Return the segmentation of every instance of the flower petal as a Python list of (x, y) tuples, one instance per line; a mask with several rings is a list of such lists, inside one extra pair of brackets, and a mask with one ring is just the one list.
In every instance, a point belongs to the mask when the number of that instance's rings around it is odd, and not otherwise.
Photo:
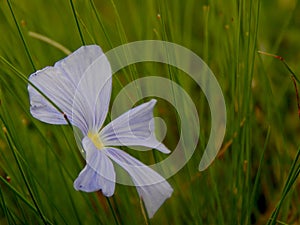
[(114, 168), (112, 163), (110, 159), (106, 156), (102, 150), (98, 150), (91, 141), (88, 137), (85, 137), (82, 142), (84, 148), (86, 152), (86, 158), (87, 164), (83, 170), (80, 173), (78, 177), (74, 182), (74, 188), (81, 191), (90, 192), (101, 190), (104, 195), (108, 197), (113, 195), (115, 187), (115, 182), (116, 176)]
[[(74, 87), (68, 85), (68, 79), (63, 75), (61, 71), (54, 67), (47, 67), (42, 70), (37, 71), (29, 77), (29, 81), (33, 84), (52, 101), (63, 111), (70, 116), (70, 107), (72, 104), (72, 99), (73, 91)], [(44, 122), (52, 124), (65, 124), (67, 123), (62, 113), (59, 112), (49, 101), (30, 85), (29, 84), (28, 88), (30, 100), (30, 110), (32, 115), (36, 118)]]
[(122, 151), (114, 148), (105, 148), (104, 150), (109, 157), (129, 173), (135, 185), (140, 196), (144, 202), (149, 218), (152, 218), (155, 213), (160, 207), (166, 199), (170, 197), (173, 191), (172, 187), (169, 184), (163, 177), (146, 165)]
[[(86, 136), (88, 129), (101, 126), (106, 116), (110, 99), (111, 85), (111, 70), (107, 59), (99, 46), (93, 45), (91, 46), (83, 46), (64, 59), (58, 62), (52, 67), (47, 67), (34, 73), (29, 77), (29, 81), (54, 103), (58, 108), (66, 114), (71, 123), (79, 128)], [(44, 122), (52, 124), (66, 124), (63, 114), (58, 111), (48, 100), (33, 87), (29, 83), (28, 88), (31, 106), (30, 108), (31, 114), (36, 118)], [(102, 102), (101, 107), (98, 106)]]
[(171, 151), (166, 148), (163, 144), (156, 139), (154, 131), (153, 108), (157, 101), (153, 99), (146, 103), (140, 105), (132, 109), (115, 119), (100, 131), (100, 136), (105, 146), (143, 146), (157, 149), (164, 153), (168, 153)]
[(85, 116), (92, 119), (88, 125), (90, 131), (91, 130), (97, 132), (99, 131), (107, 115), (110, 100), (112, 84), (112, 74), (110, 65), (105, 55), (103, 54), (96, 59), (91, 63), (84, 73), (78, 84), (75, 94), (73, 105), (74, 113), (78, 110), (82, 111), (86, 111)]

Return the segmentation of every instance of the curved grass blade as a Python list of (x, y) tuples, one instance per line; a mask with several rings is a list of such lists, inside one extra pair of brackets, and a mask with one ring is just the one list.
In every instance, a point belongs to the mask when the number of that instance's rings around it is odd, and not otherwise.
[(299, 94), (296, 81), (297, 82), (300, 84), (300, 80), (299, 79), (296, 75), (292, 70), (283, 57), (273, 54), (267, 53), (262, 51), (258, 51), (259, 54), (261, 54), (273, 57), (280, 60), (284, 65), (286, 68), (291, 74), (291, 76), (295, 90), (296, 94), (297, 105), (298, 109), (298, 114), (300, 120), (300, 101)]

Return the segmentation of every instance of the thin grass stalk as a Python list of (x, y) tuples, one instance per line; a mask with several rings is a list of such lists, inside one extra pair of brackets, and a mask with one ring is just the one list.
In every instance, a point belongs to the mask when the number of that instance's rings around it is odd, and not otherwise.
[(285, 185), (282, 192), (281, 198), (269, 219), (267, 225), (274, 225), (278, 222), (277, 219), (281, 207), (283, 203), (285, 198), (289, 192), (292, 186), (298, 177), (300, 172), (300, 164), (296, 167), (298, 161), (300, 157), (300, 148), (299, 146), (297, 154), (290, 169)]
[(0, 191), (1, 203), (3, 204), (1, 204), (3, 212), (4, 212), (5, 218), (8, 224), (11, 224), (9, 219), (7, 206), (6, 205), (5, 199), (2, 192), (2, 188), (0, 185)]
[(17, 28), (19, 35), (21, 39), (27, 55), (29, 59), (31, 64), (34, 71), (36, 71), (36, 67), (35, 66), (29, 50), (28, 46), (26, 42), (23, 34), (18, 23), (12, 7), (10, 0), (7, 0), (8, 5), (13, 18), (15, 24)]
[(1, 119), (4, 124), (3, 131), (10, 148), (13, 154), (15, 160), (17, 164), (19, 170), (24, 181), (31, 198), (35, 207), (37, 210), (38, 214), (45, 225), (51, 224), (50, 222), (46, 220), (44, 215), (43, 215), (42, 211), (37, 202), (35, 196), (30, 187), (30, 185), (27, 179), (23, 169), (15, 151), (13, 144), (12, 144), (10, 139), (9, 132), (7, 129), (7, 125), (6, 127), (5, 124), (2, 118)]
[(85, 45), (85, 42), (82, 31), (81, 30), (77, 16), (77, 15), (74, 5), (73, 0), (70, 0), (70, 4), (72, 11), (76, 24), (80, 38), (82, 45)]

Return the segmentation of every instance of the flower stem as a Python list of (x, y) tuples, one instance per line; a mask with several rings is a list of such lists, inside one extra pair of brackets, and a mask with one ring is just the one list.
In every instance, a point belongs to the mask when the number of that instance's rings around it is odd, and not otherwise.
[(107, 200), (109, 206), (114, 218), (115, 222), (116, 225), (121, 225), (117, 217), (115, 210), (112, 205), (110, 201), (109, 197), (106, 197), (106, 201)]

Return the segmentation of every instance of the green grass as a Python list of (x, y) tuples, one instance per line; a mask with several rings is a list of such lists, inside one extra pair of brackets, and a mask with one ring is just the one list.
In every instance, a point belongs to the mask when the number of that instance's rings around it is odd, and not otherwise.
[[(300, 4), (295, 0), (204, 1), (189, 0), (157, 1), (116, 1), (112, 0), (96, 1), (30, 1), (0, 1), (0, 125), (2, 129), (0, 133), (0, 224), (211, 224), (275, 224), (276, 220), (278, 224), (300, 224), (299, 142), (300, 126), (295, 90), (289, 72), (279, 60), (256, 53), (260, 50), (282, 56), (299, 78), (300, 43)], [(176, 68), (152, 63), (133, 65), (118, 72), (113, 79), (112, 101), (125, 85), (138, 78), (151, 75), (162, 76), (172, 80), (182, 86), (192, 98), (197, 108), (201, 125), (200, 140), (193, 156), (186, 166), (168, 180), (174, 189), (172, 197), (166, 201), (152, 219), (148, 220), (143, 215), (143, 208), (135, 188), (117, 184), (115, 195), (107, 200), (101, 193), (84, 193), (73, 190), (73, 182), (85, 163), (78, 149), (70, 126), (58, 126), (41, 123), (30, 115), (27, 88), (29, 75), (36, 70), (54, 63), (67, 55), (63, 50), (40, 38), (33, 37), (31, 32), (35, 32), (73, 51), (84, 44), (99, 44), (105, 52), (115, 47), (132, 41), (153, 39), (173, 42), (190, 49), (202, 58), (213, 71), (223, 91), (227, 109), (227, 128), (221, 154), (207, 170), (199, 173), (198, 166), (210, 133), (210, 111), (204, 95), (194, 81)], [(171, 150), (178, 143), (180, 122), (174, 109), (160, 98), (155, 113), (164, 119), (168, 128), (164, 142)], [(137, 154), (131, 150), (127, 150), (147, 164), (162, 160), (163, 155), (150, 153)]]

